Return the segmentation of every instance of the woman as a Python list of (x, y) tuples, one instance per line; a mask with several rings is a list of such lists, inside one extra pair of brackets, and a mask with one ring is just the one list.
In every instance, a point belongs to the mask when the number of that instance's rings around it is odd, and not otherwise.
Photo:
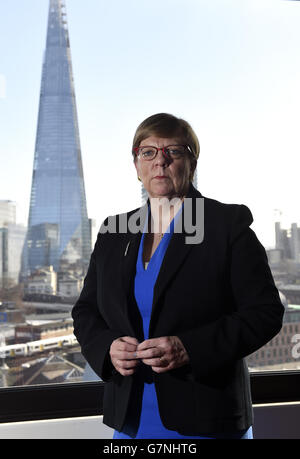
[(105, 381), (104, 406), (104, 422), (115, 429), (114, 438), (251, 438), (253, 418), (248, 370), (244, 358), (265, 344), (281, 330), (283, 309), (268, 263), (265, 250), (249, 226), (253, 220), (250, 210), (245, 205), (227, 204), (205, 197), (193, 187), (192, 181), (200, 149), (197, 137), (188, 122), (164, 113), (149, 117), (141, 123), (135, 134), (132, 152), (137, 175), (150, 195), (146, 205), (130, 212), (106, 219), (99, 233), (81, 295), (73, 309), (74, 332), (81, 346), (83, 355), (97, 374)]

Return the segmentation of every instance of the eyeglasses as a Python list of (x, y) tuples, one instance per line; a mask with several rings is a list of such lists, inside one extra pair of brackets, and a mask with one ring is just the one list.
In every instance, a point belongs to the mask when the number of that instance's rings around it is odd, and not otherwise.
[(178, 159), (184, 156), (187, 150), (193, 155), (191, 148), (187, 145), (172, 145), (160, 148), (152, 146), (145, 146), (133, 148), (137, 156), (147, 161), (153, 160), (157, 155), (159, 150), (162, 150), (163, 155), (168, 159)]

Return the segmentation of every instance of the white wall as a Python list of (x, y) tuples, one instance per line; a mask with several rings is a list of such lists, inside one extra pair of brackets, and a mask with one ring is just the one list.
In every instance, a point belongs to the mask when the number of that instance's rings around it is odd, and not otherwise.
[(31, 421), (12, 423), (8, 423), (0, 424), (0, 439), (111, 439), (114, 431), (102, 423), (103, 417), (101, 416), (90, 416), (92, 417), (87, 417), (60, 419), (36, 421)]

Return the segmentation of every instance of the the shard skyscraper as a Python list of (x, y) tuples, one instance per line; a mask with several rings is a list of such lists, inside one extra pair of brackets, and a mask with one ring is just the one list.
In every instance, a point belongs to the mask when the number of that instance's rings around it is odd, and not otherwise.
[(40, 267), (53, 265), (55, 271), (62, 271), (69, 268), (85, 271), (91, 252), (91, 242), (90, 229), (87, 211), (79, 134), (69, 38), (66, 17), (65, 5), (63, 0), (50, 0), (46, 48), (43, 64), (38, 121), (34, 159), (28, 228), (28, 232), (23, 253), (23, 274), (27, 275)]

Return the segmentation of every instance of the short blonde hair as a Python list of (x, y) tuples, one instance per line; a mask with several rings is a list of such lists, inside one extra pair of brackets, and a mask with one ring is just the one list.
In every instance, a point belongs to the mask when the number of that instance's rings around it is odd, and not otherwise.
[(135, 160), (135, 153), (134, 148), (137, 148), (143, 140), (153, 135), (163, 138), (180, 138), (185, 144), (189, 146), (192, 151), (195, 160), (197, 163), (200, 151), (200, 146), (198, 138), (194, 131), (188, 122), (171, 114), (164, 113), (160, 113), (151, 116), (144, 120), (138, 127), (134, 136), (132, 148), (132, 153)]

